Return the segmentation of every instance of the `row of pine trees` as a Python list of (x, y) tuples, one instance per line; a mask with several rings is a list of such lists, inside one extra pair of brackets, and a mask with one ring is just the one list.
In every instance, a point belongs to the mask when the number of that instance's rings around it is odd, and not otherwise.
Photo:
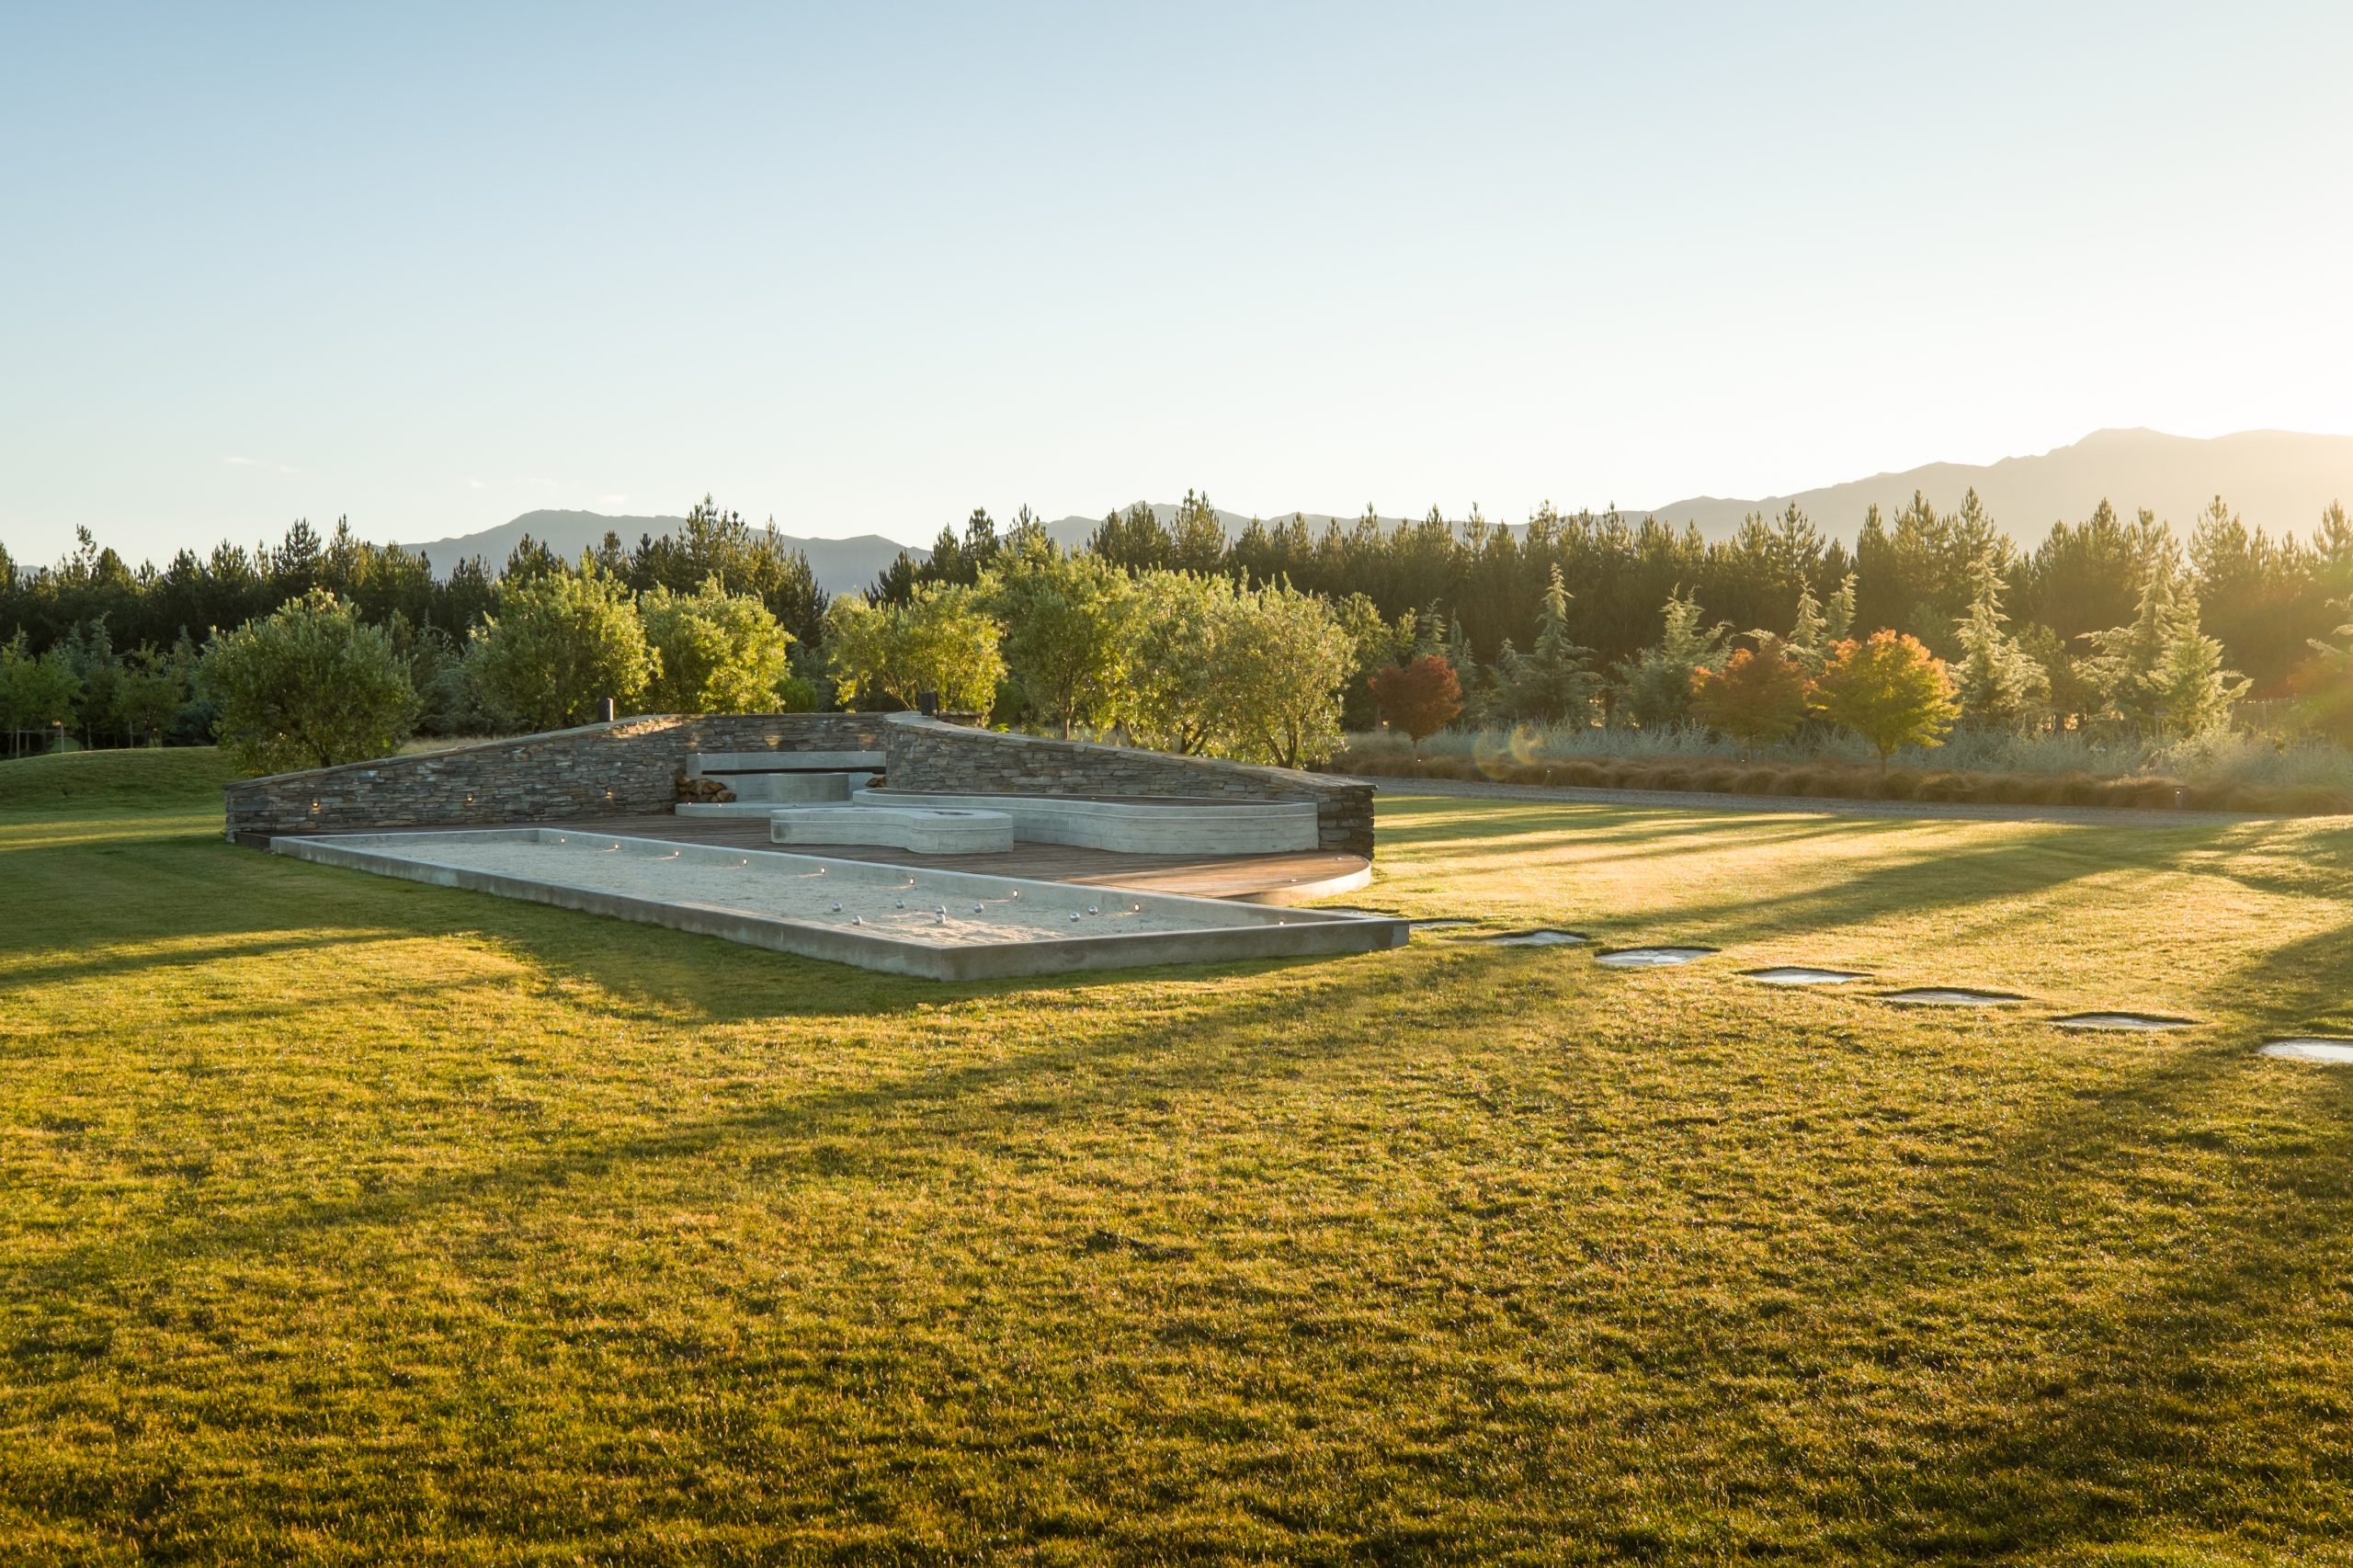
[[(1732, 639), (1763, 632), (1801, 650), (1884, 626), (1915, 637), (1950, 665), (1968, 717), (1984, 723), (2073, 725), (2101, 719), (2172, 732), (2213, 722), (2238, 697), (2298, 698), (2335, 668), (2325, 649), (2353, 596), (2353, 525), (2333, 506), (2303, 538), (2247, 526), (2219, 498), (2181, 534), (2144, 511), (2129, 522), (2104, 503), (2082, 522), (2057, 522), (2033, 549), (2018, 548), (1972, 494), (1949, 513), (1919, 497), (1891, 518), (1872, 509), (1849, 547), (1793, 507), (1715, 541), (1650, 518), (1541, 509), (1517, 528), (1432, 513), (1418, 523), (1255, 521), (1230, 538), (1205, 495), (1189, 494), (1169, 521), (1142, 506), (1106, 517), (1085, 548), (1127, 571), (1189, 571), (1254, 584), (1282, 582), (1331, 599), (1358, 647), (1358, 676), (1393, 660), (1440, 651), (1461, 675), (1468, 721), (1659, 722), (1682, 714), (1695, 669), (1721, 665)], [(467, 631), (495, 608), (501, 583), (573, 568), (528, 539), (496, 569), (471, 561), (440, 574), (421, 553), (360, 540), (344, 522), (325, 536), (299, 521), (278, 545), (229, 545), (134, 567), (85, 531), (74, 552), (50, 567), (20, 568), (0, 548), (0, 642), (21, 666), (48, 655), (54, 678), (76, 677), (80, 726), (129, 733), (200, 732), (200, 713), (158, 720), (212, 629), (238, 626), (315, 588), (329, 589), (393, 636), (430, 708), (427, 729), (466, 728), (458, 664)], [(676, 535), (625, 544), (610, 535), (594, 553), (599, 569), (636, 591), (693, 592), (710, 580), (760, 599), (794, 637), (796, 668), (824, 688), (826, 597), (799, 553), (705, 498)], [(1006, 530), (982, 511), (941, 533), (926, 562), (904, 554), (868, 592), (877, 603), (903, 602), (922, 583), (973, 583), (1019, 535), (1043, 531), (1026, 507)], [(1352, 678), (1347, 722), (1370, 723), (1370, 699)]]

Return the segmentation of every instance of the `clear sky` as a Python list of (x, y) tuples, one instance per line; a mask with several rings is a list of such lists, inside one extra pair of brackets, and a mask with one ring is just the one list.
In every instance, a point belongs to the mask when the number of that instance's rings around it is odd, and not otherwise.
[(2131, 424), (2201, 436), (2258, 426), (2353, 432), (2353, 8), (2343, 5), (1378, 6), (8, 6), (0, 20), (0, 539), (22, 560), (51, 559), (83, 523), (135, 557), (347, 515), (370, 538), (418, 540), (483, 528), (539, 506), (675, 513), (705, 491), (793, 533), (925, 539), (976, 505), (1059, 516), (1204, 488), (1227, 508), (1462, 512), (1780, 493), (1933, 460), (1988, 461)]

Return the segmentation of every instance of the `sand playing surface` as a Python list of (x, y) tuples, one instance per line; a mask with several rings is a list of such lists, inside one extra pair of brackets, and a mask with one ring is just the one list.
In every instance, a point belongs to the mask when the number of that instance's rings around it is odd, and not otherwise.
[(941, 946), (1033, 941), (1058, 937), (1167, 933), (1267, 924), (1263, 913), (1224, 910), (1211, 901), (1171, 902), (1074, 885), (1016, 884), (985, 878), (977, 888), (911, 869), (863, 866), (841, 872), (812, 869), (788, 858), (746, 855), (720, 862), (581, 834), (561, 842), (441, 836), (410, 846), (370, 846), (374, 851), (446, 866), (610, 893), (861, 931), (874, 936)]

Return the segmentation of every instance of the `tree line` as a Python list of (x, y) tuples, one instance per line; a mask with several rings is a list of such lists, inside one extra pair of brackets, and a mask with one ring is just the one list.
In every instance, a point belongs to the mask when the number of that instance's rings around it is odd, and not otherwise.
[(477, 733), (514, 719), (486, 701), (464, 665), (472, 635), (494, 617), (502, 597), (548, 576), (576, 576), (586, 567), (632, 595), (693, 596), (716, 580), (724, 594), (754, 598), (790, 638), (814, 649), (828, 600), (801, 554), (705, 497), (676, 532), (626, 546), (612, 533), (578, 562), (526, 536), (498, 566), (468, 558), (442, 576), (422, 552), (360, 540), (343, 519), (325, 536), (299, 519), (278, 545), (222, 543), (205, 556), (185, 548), (161, 569), (150, 562), (134, 567), (82, 528), (74, 551), (51, 567), (19, 568), (0, 544), (0, 732), (16, 733), (62, 725), (96, 744), (154, 739), (198, 744), (211, 739), (216, 710), (194, 675), (212, 639), (319, 593), (330, 595), (362, 624), (381, 630), (419, 699), (414, 728), (435, 736)]
[[(1170, 521), (1142, 506), (1108, 516), (1078, 552), (1058, 551), (1026, 507), (1004, 530), (983, 510), (941, 533), (926, 561), (904, 553), (867, 593), (829, 600), (799, 554), (705, 498), (676, 536), (606, 541), (574, 562), (528, 539), (496, 570), (471, 561), (441, 578), (420, 553), (296, 524), (278, 546), (219, 548), (134, 568), (88, 535), (55, 566), (19, 570), (0, 549), (0, 727), (67, 723), (97, 734), (201, 739), (218, 721), (197, 667), (216, 636), (323, 594), (383, 638), (415, 697), (415, 726), (443, 734), (579, 714), (587, 680), (624, 704), (677, 698), (660, 675), (682, 655), (654, 646), (632, 685), (628, 657), (574, 665), (554, 642), (524, 652), (514, 608), (552, 592), (597, 597), (606, 620), (638, 617), (641, 634), (702, 598), (704, 621), (754, 606), (779, 635), (736, 626), (737, 642), (786, 650), (773, 671), (728, 688), (746, 705), (907, 705), (926, 691), (1009, 722), (1123, 732), (1174, 749), (1297, 759), (1377, 719), (1370, 676), (1436, 654), (1458, 677), (1461, 722), (1664, 723), (1692, 719), (1694, 696), (1744, 643), (1802, 649), (1881, 629), (1910, 638), (1950, 671), (1963, 720), (2018, 726), (2113, 723), (2167, 730), (2214, 723), (2242, 696), (2290, 699), (2313, 714), (2343, 710), (2345, 600), (2353, 594), (2353, 526), (2332, 506), (2306, 539), (2249, 528), (2218, 498), (2181, 537), (2145, 511), (2128, 523), (2104, 503), (2082, 523), (2059, 522), (2032, 550), (2016, 548), (1971, 494), (1950, 513), (1916, 497), (1891, 518), (1872, 508), (1850, 548), (1793, 507), (1715, 540), (1650, 519), (1540, 509), (1518, 528), (1432, 514), (1414, 525), (1255, 520), (1230, 539), (1205, 495), (1189, 494)], [(1267, 689), (1324, 687), (1332, 715), (1279, 714)], [(1285, 683), (1262, 672), (1285, 660), (1298, 672)]]

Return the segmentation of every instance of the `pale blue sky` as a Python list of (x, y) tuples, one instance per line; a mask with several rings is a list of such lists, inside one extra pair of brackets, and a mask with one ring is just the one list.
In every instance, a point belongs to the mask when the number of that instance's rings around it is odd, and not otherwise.
[(23, 560), (51, 558), (83, 522), (134, 554), (277, 534), (298, 514), (408, 540), (476, 529), (537, 506), (675, 512), (705, 490), (790, 532), (925, 539), (973, 506), (1086, 513), (1201, 485), (1228, 508), (1487, 512), (1785, 491), (1935, 460), (1985, 461), (2129, 424), (2200, 436), (2260, 426), (2352, 432), (2353, 9), (2340, 6), (644, 7), (17, 6), (0, 22), (0, 539)]

